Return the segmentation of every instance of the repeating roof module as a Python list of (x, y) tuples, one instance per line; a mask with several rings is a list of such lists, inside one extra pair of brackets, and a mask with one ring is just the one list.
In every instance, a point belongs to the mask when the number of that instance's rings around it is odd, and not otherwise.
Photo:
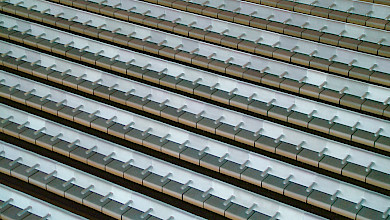
[(0, 219), (290, 219), (390, 219), (390, 3), (385, 0), (332, 0), (318, 1), (296, 0), (190, 0), (7, 0), (0, 3)]

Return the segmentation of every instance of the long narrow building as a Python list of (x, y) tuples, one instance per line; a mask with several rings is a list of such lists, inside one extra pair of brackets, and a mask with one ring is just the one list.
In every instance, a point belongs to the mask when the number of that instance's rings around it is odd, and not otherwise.
[(166, 220), (207, 219), (246, 219), (250, 220), (277, 219), (367, 219), (390, 220), (390, 0), (85, 0), (2, 0), (0, 4), (0, 219), (162, 219)]

